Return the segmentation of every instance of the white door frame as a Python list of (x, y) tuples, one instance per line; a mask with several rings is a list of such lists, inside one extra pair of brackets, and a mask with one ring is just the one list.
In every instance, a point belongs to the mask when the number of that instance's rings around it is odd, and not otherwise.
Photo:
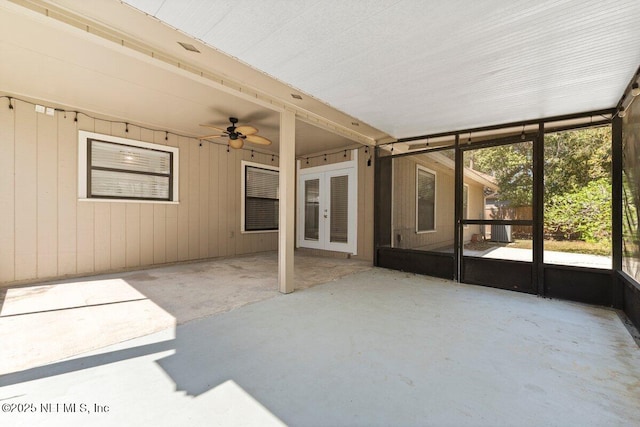
[[(301, 169), (298, 160), (298, 187), (297, 210), (297, 247), (311, 248), (349, 253), (355, 255), (357, 254), (357, 216), (358, 210), (357, 199), (357, 172), (358, 150), (354, 148), (351, 152), (351, 160), (332, 164)], [(329, 184), (331, 176), (341, 176), (348, 175), (349, 185), (348, 192), (349, 196), (348, 229), (347, 243), (330, 242), (328, 222), (322, 222), (324, 209), (330, 210)], [(307, 179), (320, 179), (320, 211), (319, 238), (317, 242), (304, 240), (305, 209), (304, 181)]]

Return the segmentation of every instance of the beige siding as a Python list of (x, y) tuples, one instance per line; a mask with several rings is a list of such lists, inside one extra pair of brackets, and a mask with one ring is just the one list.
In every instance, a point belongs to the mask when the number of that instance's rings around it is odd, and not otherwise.
[(38, 194), (37, 187), (38, 178), (37, 169), (37, 118), (34, 109), (31, 105), (18, 102), (14, 102), (14, 111), (2, 109), (2, 114), (15, 114), (15, 194), (15, 280), (22, 280), (37, 277), (37, 221), (38, 213), (37, 198)]
[[(453, 170), (438, 163), (433, 162), (426, 156), (409, 156), (394, 158), (393, 163), (393, 237), (393, 247), (429, 250), (435, 250), (453, 246), (455, 227), (455, 179)], [(416, 233), (416, 172), (418, 164), (436, 173), (435, 231)], [(480, 218), (484, 205), (483, 187), (472, 181), (464, 181), (469, 184), (469, 210), (470, 218)], [(464, 229), (465, 242), (471, 239), (471, 235), (479, 232), (479, 226), (472, 225)]]
[[(78, 122), (74, 122), (75, 114), (56, 113), (55, 117), (36, 113), (32, 104), (14, 100), (14, 110), (0, 108), (0, 204), (0, 284), (120, 270), (151, 265), (271, 250), (277, 249), (277, 233), (240, 234), (240, 161), (244, 158), (258, 163), (273, 164), (270, 155), (255, 154), (253, 160), (249, 151), (233, 150), (227, 154), (225, 146), (204, 143), (201, 147), (197, 139), (169, 135), (165, 142), (165, 132), (145, 130), (131, 124), (127, 133), (124, 125), (78, 115)], [(180, 151), (179, 204), (100, 202), (79, 201), (77, 196), (78, 174), (77, 159), (78, 129), (178, 147)]]
[(57, 203), (58, 215), (58, 275), (71, 275), (77, 273), (76, 257), (77, 251), (77, 202), (77, 148), (71, 144), (63, 142), (75, 139), (77, 134), (74, 126), (68, 125), (68, 115), (66, 119), (64, 115), (58, 114), (58, 133), (57, 137), (58, 153), (58, 199)]
[(10, 110), (2, 103), (0, 118), (0, 228), (0, 283), (15, 280), (15, 274), (15, 156), (16, 151), (15, 144), (15, 113), (9, 114)]
[[(165, 245), (164, 249), (166, 256), (166, 262), (170, 263), (178, 261), (178, 250), (179, 246), (178, 231), (178, 213), (179, 205), (165, 205), (166, 217), (164, 226), (166, 235)], [(178, 137), (170, 133), (167, 137), (167, 146), (178, 147)], [(156, 224), (157, 227), (162, 227), (162, 224)], [(179, 186), (181, 189), (182, 185), (180, 181)]]
[(37, 254), (37, 276), (42, 277), (56, 276), (58, 271), (58, 247), (57, 210), (58, 174), (57, 160), (58, 156), (57, 131), (57, 118), (42, 114), (37, 114)]

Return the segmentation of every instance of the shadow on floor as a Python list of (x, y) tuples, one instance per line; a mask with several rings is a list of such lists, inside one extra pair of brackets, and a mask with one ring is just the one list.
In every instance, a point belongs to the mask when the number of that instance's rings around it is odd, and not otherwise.
[[(613, 311), (572, 303), (544, 300), (528, 295), (466, 285), (375, 268), (334, 282), (176, 326), (175, 339), (140, 346), (138, 339), (128, 343), (130, 348), (105, 349), (105, 354), (87, 356), (0, 377), (0, 384), (16, 386), (5, 393), (20, 394), (20, 385), (56, 374), (50, 381), (72, 381), (73, 388), (64, 383), (57, 389), (98, 396), (116, 394), (133, 402), (169, 402), (186, 393), (193, 398), (184, 410), (206, 399), (223, 384), (234, 383), (283, 422), (293, 425), (611, 425), (634, 425), (640, 422), (640, 354)], [(123, 389), (119, 383), (104, 392), (104, 378), (122, 375), (140, 379), (166, 375), (175, 386), (168, 395), (154, 383), (135, 383), (135, 390)], [(91, 375), (62, 375), (91, 368)]]

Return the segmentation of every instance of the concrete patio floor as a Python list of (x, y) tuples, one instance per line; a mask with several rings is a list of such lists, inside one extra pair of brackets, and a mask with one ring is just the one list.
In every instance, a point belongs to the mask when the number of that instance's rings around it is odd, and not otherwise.
[[(277, 252), (267, 252), (252, 255), (182, 264), (144, 270), (4, 288), (0, 289), (0, 375), (30, 368), (123, 341), (152, 333), (203, 317), (219, 313), (279, 295), (277, 283)], [(298, 251), (295, 257), (295, 273), (296, 289), (303, 289), (317, 284), (331, 281), (343, 276), (372, 268), (369, 262), (352, 259), (342, 259), (312, 256)]]
[(12, 411), (0, 413), (0, 425), (102, 425), (205, 426), (218, 425), (375, 426), (379, 425), (492, 426), (565, 426), (640, 425), (640, 350), (614, 310), (488, 288), (466, 285), (374, 267), (324, 284), (193, 320), (158, 332), (50, 364), (0, 377), (0, 402)]

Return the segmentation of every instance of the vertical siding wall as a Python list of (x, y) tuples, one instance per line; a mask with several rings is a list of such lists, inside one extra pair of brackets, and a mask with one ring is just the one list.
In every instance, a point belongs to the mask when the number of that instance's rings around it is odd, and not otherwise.
[[(421, 159), (417, 156), (407, 156), (393, 159), (393, 223), (392, 227), (393, 233), (392, 247), (408, 249), (437, 250), (454, 245), (455, 217), (455, 184), (454, 171), (434, 162), (429, 161), (428, 156)], [(416, 233), (416, 171), (418, 164), (436, 173), (436, 184), (435, 231)], [(468, 206), (469, 218), (481, 219), (484, 208), (483, 187), (465, 178), (465, 184), (469, 185), (469, 193)], [(464, 241), (470, 240), (472, 235), (480, 232), (480, 225), (470, 225), (464, 228)]]
[[(124, 125), (78, 115), (78, 123), (74, 122), (75, 113), (56, 113), (54, 117), (36, 113), (33, 105), (13, 99), (14, 109), (0, 108), (0, 284), (82, 274), (88, 274), (161, 264), (273, 250), (277, 249), (277, 233), (240, 234), (240, 196), (241, 160), (277, 165), (277, 157), (273, 163), (270, 155), (255, 154), (253, 160), (249, 151), (236, 150), (226, 153), (226, 147), (204, 142), (201, 148), (197, 139), (169, 135), (167, 142), (163, 131), (148, 131), (129, 124), (128, 134)], [(78, 130), (82, 130), (179, 147), (180, 169), (179, 183), (180, 201), (179, 205), (146, 203), (98, 202), (77, 201), (77, 168)]]
[[(374, 199), (374, 169), (373, 152), (371, 147), (366, 154), (364, 148), (360, 148), (358, 152), (358, 197), (357, 201), (358, 205), (357, 220), (357, 254), (354, 258), (370, 261), (373, 261), (373, 233)], [(344, 152), (327, 154), (326, 159), (322, 155), (309, 158), (307, 163), (307, 159), (303, 157), (299, 159), (301, 169), (343, 162), (351, 160), (351, 150), (347, 150), (346, 157), (344, 156)], [(367, 162), (370, 157), (372, 158), (371, 166), (367, 166)], [(321, 255), (322, 251), (312, 251)]]

